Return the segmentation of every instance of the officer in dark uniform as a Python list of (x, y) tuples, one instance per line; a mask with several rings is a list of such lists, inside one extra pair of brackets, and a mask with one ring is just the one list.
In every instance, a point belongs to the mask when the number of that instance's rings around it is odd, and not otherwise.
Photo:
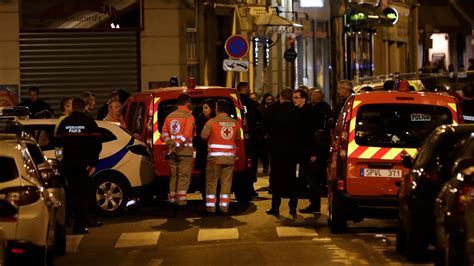
[(91, 191), (91, 181), (90, 176), (94, 173), (101, 149), (100, 134), (99, 128), (91, 116), (84, 112), (85, 103), (83, 99), (75, 98), (72, 103), (73, 112), (60, 123), (55, 136), (56, 146), (63, 148), (63, 156), (60, 169), (61, 173), (66, 179), (68, 183), (67, 192), (67, 196), (70, 200), (71, 204), (71, 211), (75, 216), (76, 220), (73, 227), (73, 233), (78, 234), (83, 234), (88, 232), (87, 227), (94, 226), (99, 226), (103, 224), (93, 220), (89, 217), (88, 208), (88, 201)]
[(468, 85), (467, 85), (463, 88), (463, 92), (464, 98), (461, 103), (461, 108), (465, 124), (466, 123), (474, 123), (474, 85), (470, 84)]

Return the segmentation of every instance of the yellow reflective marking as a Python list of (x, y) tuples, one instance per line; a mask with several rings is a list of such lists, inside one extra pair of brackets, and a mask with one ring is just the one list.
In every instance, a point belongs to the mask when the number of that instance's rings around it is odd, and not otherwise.
[(354, 109), (363, 101), (357, 100), (355, 100), (353, 104), (352, 110), (353, 109)]
[(355, 128), (356, 117), (355, 117), (351, 119), (350, 123), (349, 132), (351, 132), (356, 129)]
[(448, 106), (455, 112), (457, 112), (457, 108), (456, 103), (448, 103)]
[(160, 99), (160, 97), (155, 97), (154, 100), (154, 104), (156, 104)]
[(376, 152), (380, 150), (380, 148), (376, 147), (370, 147), (362, 153), (359, 157), (359, 158), (366, 159), (372, 158), (372, 157)]
[(415, 158), (418, 152), (418, 150), (414, 148), (408, 148), (404, 150), (413, 158)]
[(387, 160), (391, 160), (395, 159), (395, 157), (404, 149), (400, 148), (391, 148), (382, 158), (382, 159)]
[(236, 113), (238, 118), (241, 119), (241, 114), (240, 109), (236, 107)]
[(230, 94), (230, 96), (236, 100), (238, 100), (237, 95), (235, 94)]
[(348, 153), (349, 157), (359, 146), (356, 144), (355, 140), (352, 140), (348, 145)]
[(157, 130), (158, 131), (154, 132), (153, 137), (153, 141), (154, 139), (153, 143), (156, 144), (160, 138), (161, 136), (160, 132)]
[(244, 133), (242, 128), (240, 128), (240, 136), (243, 141), (244, 138)]

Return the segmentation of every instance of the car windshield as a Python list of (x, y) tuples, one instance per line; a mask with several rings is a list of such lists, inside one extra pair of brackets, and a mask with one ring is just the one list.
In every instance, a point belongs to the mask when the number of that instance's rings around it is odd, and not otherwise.
[(14, 159), (9, 157), (0, 156), (0, 182), (6, 182), (14, 179), (18, 176), (18, 172)]
[(411, 104), (368, 104), (360, 107), (357, 114), (355, 130), (355, 140), (358, 145), (382, 147), (395, 147), (416, 148), (421, 147), (424, 141), (433, 130), (438, 126), (444, 124), (452, 124), (451, 111), (447, 108), (442, 106)]
[[(235, 119), (237, 119), (236, 113), (235, 106), (231, 98), (217, 97), (193, 97), (191, 100), (191, 104), (190, 109), (195, 117), (196, 118), (202, 111), (201, 105), (204, 100), (210, 99), (215, 102), (220, 99), (224, 99), (228, 102), (230, 111), (229, 116)], [(165, 120), (168, 115), (177, 109), (177, 100), (177, 99), (164, 101), (159, 104), (158, 117), (159, 127), (159, 131), (161, 131)]]

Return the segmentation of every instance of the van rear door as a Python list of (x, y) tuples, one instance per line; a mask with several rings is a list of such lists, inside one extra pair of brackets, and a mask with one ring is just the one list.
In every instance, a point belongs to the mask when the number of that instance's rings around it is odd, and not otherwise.
[(349, 194), (359, 196), (395, 196), (398, 190), (397, 184), (407, 171), (401, 164), (401, 153), (407, 153), (414, 157), (428, 135), (439, 125), (453, 123), (453, 115), (450, 109), (446, 106), (413, 103), (360, 104), (354, 112), (351, 119), (348, 150), (348, 164), (346, 178), (347, 190)]

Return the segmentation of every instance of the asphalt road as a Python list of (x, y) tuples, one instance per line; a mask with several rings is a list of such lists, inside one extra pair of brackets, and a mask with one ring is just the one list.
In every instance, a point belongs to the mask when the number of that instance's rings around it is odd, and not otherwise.
[[(299, 214), (295, 218), (288, 214), (287, 200), (283, 200), (279, 217), (266, 215), (265, 210), (269, 208), (271, 196), (262, 188), (258, 196), (250, 206), (242, 206), (235, 202), (231, 202), (230, 215), (209, 216), (204, 214), (203, 202), (198, 194), (192, 194), (188, 206), (176, 211), (163, 202), (130, 210), (121, 217), (103, 218), (104, 226), (99, 228), (91, 228), (88, 235), (68, 235), (67, 252), (66, 256), (56, 258), (56, 265), (97, 265), (106, 266), (139, 265), (143, 266), (166, 265), (410, 265), (402, 255), (396, 253), (395, 248), (396, 221), (367, 219), (360, 223), (349, 223), (351, 229), (345, 234), (332, 235), (327, 226), (327, 200), (323, 199), (322, 214)], [(256, 187), (264, 187), (268, 185), (267, 177), (260, 177)], [(305, 208), (308, 204), (308, 200), (300, 200), (298, 208)], [(433, 263), (431, 255), (420, 265), (429, 265)]]

